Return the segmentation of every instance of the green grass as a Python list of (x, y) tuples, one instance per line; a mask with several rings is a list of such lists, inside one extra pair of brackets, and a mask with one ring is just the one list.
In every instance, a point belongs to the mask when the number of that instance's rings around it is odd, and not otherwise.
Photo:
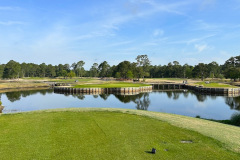
[(96, 79), (90, 78), (75, 78), (69, 79), (71, 78), (64, 79), (63, 77), (61, 78), (57, 78), (41, 77), (26, 77), (21, 79), (26, 80), (44, 80), (56, 82), (75, 82), (77, 80), (79, 82), (88, 82), (93, 80), (97, 80)]
[(85, 78), (79, 79), (81, 78), (74, 78), (72, 79), (57, 79), (56, 82), (75, 82), (77, 80), (79, 82), (88, 82), (96, 79)]
[(72, 88), (114, 88), (129, 87), (137, 87), (150, 86), (146, 84), (136, 83), (129, 83), (119, 82), (117, 83), (111, 83), (95, 84), (89, 84), (77, 85)]
[(55, 78), (43, 77), (25, 77), (20, 79), (29, 80), (43, 80), (47, 79), (51, 80)]
[(220, 83), (211, 83), (211, 82), (208, 84), (207, 84), (204, 82), (198, 82), (193, 84), (197, 85), (201, 85), (205, 87), (214, 88), (238, 88), (238, 87), (226, 84)]
[(187, 80), (187, 78), (183, 79), (185, 78), (145, 78), (148, 80), (152, 80), (150, 79), (157, 80), (167, 80), (176, 81), (180, 81)]
[[(131, 159), (151, 159), (210, 159), (238, 159), (240, 155), (225, 149), (222, 143), (211, 138), (189, 130), (173, 126), (165, 122), (144, 116), (125, 114), (117, 112), (109, 112), (105, 111), (99, 112), (76, 112), (70, 110), (63, 112), (64, 111), (55, 112), (51, 111), (43, 112), (33, 112), (0, 116), (0, 128), (1, 132), (0, 141), (0, 154), (2, 160), (9, 159), (98, 159)], [(154, 146), (158, 151), (155, 155), (147, 152)], [(181, 140), (190, 140), (194, 143), (181, 143)]]
[(45, 87), (49, 87), (49, 85), (44, 83), (40, 83), (28, 82), (29, 83), (25, 82), (21, 82), (21, 81), (19, 82), (15, 81), (17, 82), (12, 82), (0, 83), (0, 87), (1, 91), (3, 89), (15, 89), (19, 88), (17, 89), (24, 88), (30, 88)]

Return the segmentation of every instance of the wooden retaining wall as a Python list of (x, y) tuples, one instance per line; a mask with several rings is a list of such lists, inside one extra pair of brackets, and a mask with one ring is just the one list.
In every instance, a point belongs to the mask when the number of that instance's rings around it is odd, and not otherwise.
[(104, 93), (109, 94), (127, 94), (132, 95), (133, 93), (135, 94), (139, 94), (137, 93), (143, 92), (152, 91), (152, 86), (137, 87), (133, 87), (115, 88), (73, 88), (69, 87), (65, 86), (67, 87), (54, 87), (54, 92), (57, 93), (65, 93), (76, 94), (80, 93), (91, 94), (100, 94)]
[(185, 89), (185, 84), (179, 84), (171, 83), (168, 83), (164, 84), (151, 84), (153, 89), (158, 90), (171, 90), (174, 89), (172, 90), (179, 89)]
[(213, 93), (216, 94), (227, 94), (230, 95), (228, 94), (238, 95), (236, 94), (240, 95), (240, 88), (208, 88), (196, 86), (185, 85), (185, 88), (188, 89), (193, 90), (197, 92), (209, 94)]
[(151, 84), (153, 88), (153, 89), (158, 90), (168, 90), (183, 89), (187, 89), (195, 91), (200, 93), (209, 94), (216, 94), (233, 95), (240, 95), (240, 88), (208, 88), (196, 86), (193, 86), (185, 84), (176, 84), (173, 83), (169, 84)]

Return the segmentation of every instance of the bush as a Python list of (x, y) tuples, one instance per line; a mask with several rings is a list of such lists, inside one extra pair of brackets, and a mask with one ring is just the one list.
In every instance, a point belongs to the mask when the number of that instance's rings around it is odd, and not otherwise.
[(196, 115), (195, 119), (196, 118), (201, 118), (200, 115)]
[(234, 113), (231, 117), (231, 121), (232, 125), (240, 126), (240, 112), (238, 112)]
[(2, 103), (0, 100), (0, 105), (1, 107)]

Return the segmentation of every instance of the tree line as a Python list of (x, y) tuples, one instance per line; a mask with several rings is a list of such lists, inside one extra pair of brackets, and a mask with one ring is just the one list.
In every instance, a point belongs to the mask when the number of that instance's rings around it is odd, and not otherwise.
[(166, 65), (152, 65), (147, 55), (140, 55), (136, 57), (136, 62), (123, 61), (116, 65), (110, 66), (107, 61), (105, 61), (99, 64), (95, 62), (88, 71), (84, 69), (85, 62), (81, 60), (72, 64), (64, 64), (54, 65), (42, 63), (43, 64), (25, 63), (21, 63), (11, 60), (6, 64), (0, 64), (0, 78), (5, 79), (11, 79), (27, 77), (62, 77), (66, 78), (79, 77), (110, 77), (126, 79), (136, 79), (148, 77), (149, 78), (201, 78), (202, 80), (205, 78), (228, 78), (236, 80), (240, 78), (240, 56), (232, 57), (225, 61), (225, 63), (221, 65), (214, 61), (208, 64), (200, 63), (194, 66), (186, 64), (182, 65), (177, 61), (170, 62)]

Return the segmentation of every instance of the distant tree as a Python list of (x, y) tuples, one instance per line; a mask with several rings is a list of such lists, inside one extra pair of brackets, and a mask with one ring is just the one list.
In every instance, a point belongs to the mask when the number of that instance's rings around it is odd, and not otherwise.
[(173, 77), (174, 76), (173, 71), (173, 66), (171, 62), (170, 61), (166, 67), (166, 71), (165, 69), (166, 73), (165, 71), (165, 77)]
[(72, 70), (77, 76), (77, 64), (74, 62), (71, 66), (70, 68), (72, 68)]
[(203, 79), (207, 77), (208, 73), (208, 69), (206, 64), (202, 63), (199, 63), (199, 64), (195, 66), (193, 70), (193, 74), (195, 78), (201, 78), (202, 82), (203, 80)]
[(55, 67), (50, 64), (48, 66), (47, 64), (46, 71), (46, 76), (49, 77), (55, 77), (56, 75), (55, 69), (56, 71)]
[(115, 77), (116, 78), (121, 78), (121, 76), (120, 72), (116, 72)]
[(38, 71), (40, 67), (38, 67), (40, 66), (33, 63), (29, 63), (28, 66), (28, 71), (27, 75), (28, 77), (32, 77), (39, 76)]
[(228, 78), (230, 78), (234, 80), (235, 81), (240, 78), (239, 72), (240, 70), (240, 56), (235, 56), (237, 57), (232, 57), (228, 59), (222, 67), (223, 72), (225, 77)]
[(70, 71), (67, 75), (68, 77), (72, 79), (72, 78), (76, 76), (76, 74), (72, 71)]
[(76, 68), (78, 75), (78, 76), (82, 77), (85, 71), (84, 67), (83, 67), (85, 63), (84, 61), (80, 61), (76, 64)]
[(6, 65), (4, 69), (3, 76), (3, 78), (19, 78), (20, 76), (21, 69), (21, 65), (17, 62), (12, 60), (10, 60)]
[(63, 67), (63, 69), (67, 71), (68, 72), (70, 72), (70, 65), (68, 64), (64, 64)]
[(98, 75), (98, 64), (96, 63), (94, 63), (91, 68), (90, 71), (90, 76), (93, 77), (97, 77)]
[(28, 70), (28, 66), (25, 62), (21, 64), (21, 73), (22, 77), (26, 77), (25, 76)]
[(68, 75), (67, 71), (66, 70), (62, 70), (61, 72), (61, 76), (63, 76), (66, 80), (66, 78)]
[(230, 78), (234, 80), (235, 81), (240, 78), (240, 68), (234, 67), (232, 67), (228, 69), (225, 75), (226, 75), (227, 78)]
[(132, 79), (134, 75), (133, 75), (132, 71), (129, 70), (126, 75), (126, 78), (131, 79)]
[(217, 62), (214, 61), (208, 64), (208, 66), (209, 74), (211, 78), (213, 78), (219, 74), (220, 70), (219, 66)]
[(192, 78), (192, 71), (194, 67), (192, 66), (188, 66), (190, 65), (186, 64), (183, 66), (184, 78)]
[(147, 55), (138, 55), (136, 59), (137, 63), (138, 76), (139, 74), (138, 78), (142, 77), (144, 80), (144, 76), (148, 76), (150, 75), (149, 72), (150, 60), (149, 60)]
[(105, 61), (103, 62), (98, 66), (99, 74), (100, 77), (107, 77), (110, 70), (110, 65)]
[(173, 77), (178, 78), (183, 77), (182, 67), (178, 61), (173, 61), (173, 67), (172, 65), (173, 72), (172, 76), (173, 74)]
[(46, 77), (46, 73), (47, 65), (45, 63), (41, 63), (43, 64), (40, 64), (38, 70), (37, 70), (39, 77)]
[(123, 78), (127, 78), (127, 74), (130, 70), (131, 72), (131, 63), (128, 61), (122, 61), (124, 62), (120, 62), (116, 67), (116, 72), (120, 73), (120, 77)]
[(4, 77), (3, 76), (4, 69), (5, 65), (3, 64), (1, 64), (0, 67), (0, 78)]

